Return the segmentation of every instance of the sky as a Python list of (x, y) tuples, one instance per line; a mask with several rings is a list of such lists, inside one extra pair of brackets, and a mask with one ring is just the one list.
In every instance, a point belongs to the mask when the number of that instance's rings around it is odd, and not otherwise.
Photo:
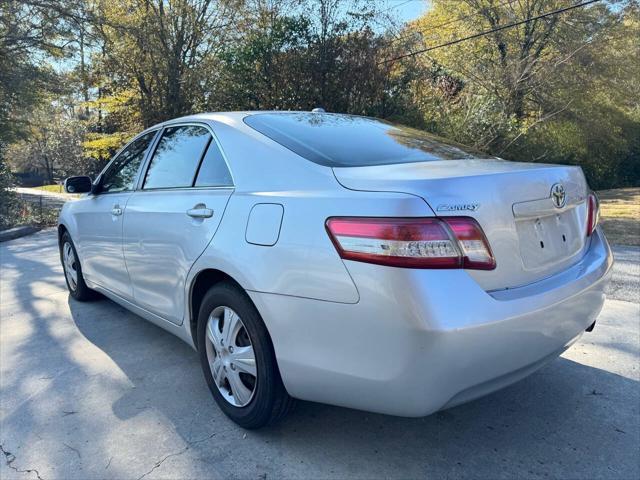
[(415, 19), (425, 13), (429, 5), (429, 0), (379, 0), (379, 1), (388, 3), (389, 13), (395, 13), (400, 20), (405, 21), (410, 21)]

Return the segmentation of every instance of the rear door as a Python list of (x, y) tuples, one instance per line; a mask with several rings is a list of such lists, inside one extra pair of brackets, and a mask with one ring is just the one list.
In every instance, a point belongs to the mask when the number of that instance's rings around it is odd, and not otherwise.
[(135, 304), (178, 325), (183, 321), (185, 281), (190, 268), (213, 238), (233, 190), (232, 178), (220, 148), (210, 129), (202, 124), (185, 124), (166, 127), (162, 133), (136, 190), (129, 199), (124, 217), (124, 231), (123, 240), (125, 260), (133, 288)]

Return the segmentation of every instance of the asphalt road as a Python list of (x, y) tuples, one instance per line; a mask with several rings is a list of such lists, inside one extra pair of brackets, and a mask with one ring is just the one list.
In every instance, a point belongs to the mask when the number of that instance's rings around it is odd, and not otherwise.
[(613, 299), (640, 303), (640, 247), (624, 246), (613, 246), (616, 263), (608, 291), (608, 297)]
[(422, 419), (397, 418), (304, 402), (279, 426), (254, 432), (242, 431), (221, 414), (207, 391), (195, 352), (177, 339), (105, 299), (83, 304), (69, 299), (59, 264), (54, 231), (50, 230), (0, 245), (1, 266), (0, 297), (0, 479), (193, 478), (281, 479), (286, 478), (609, 478), (636, 479), (640, 477), (640, 361), (639, 249), (620, 249), (612, 294), (617, 300), (608, 300), (595, 329), (561, 357), (527, 379), (487, 397)]

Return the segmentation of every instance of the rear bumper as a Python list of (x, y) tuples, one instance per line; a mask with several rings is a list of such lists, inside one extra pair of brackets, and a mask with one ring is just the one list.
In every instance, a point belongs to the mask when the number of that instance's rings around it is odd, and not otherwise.
[(271, 334), (283, 380), (289, 393), (297, 398), (401, 416), (423, 416), (491, 392), (525, 377), (564, 351), (594, 322), (604, 303), (604, 292), (612, 263), (611, 252), (603, 234), (599, 232), (592, 237), (590, 248), (580, 262), (562, 273), (531, 285), (506, 291), (486, 292), (464, 271), (395, 269), (355, 262), (346, 262), (360, 295), (360, 303), (344, 304), (279, 295), (250, 292)]

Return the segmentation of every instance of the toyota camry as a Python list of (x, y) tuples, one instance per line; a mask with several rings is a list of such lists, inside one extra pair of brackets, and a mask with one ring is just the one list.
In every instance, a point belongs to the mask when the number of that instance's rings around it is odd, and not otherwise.
[(67, 192), (86, 194), (63, 206), (58, 226), (61, 260), (71, 297), (81, 301), (100, 293), (183, 339), (197, 350), (208, 387), (221, 410), (244, 428), (257, 428), (285, 416), (295, 398), (400, 416), (421, 416), (468, 401), (518, 381), (556, 357), (596, 324), (612, 262), (611, 252), (598, 223), (598, 201), (579, 167), (505, 161), (414, 129), (371, 118), (318, 112), (236, 112), (201, 114), (172, 120), (149, 128), (131, 140), (93, 181), (88, 177), (71, 177), (64, 182)]

